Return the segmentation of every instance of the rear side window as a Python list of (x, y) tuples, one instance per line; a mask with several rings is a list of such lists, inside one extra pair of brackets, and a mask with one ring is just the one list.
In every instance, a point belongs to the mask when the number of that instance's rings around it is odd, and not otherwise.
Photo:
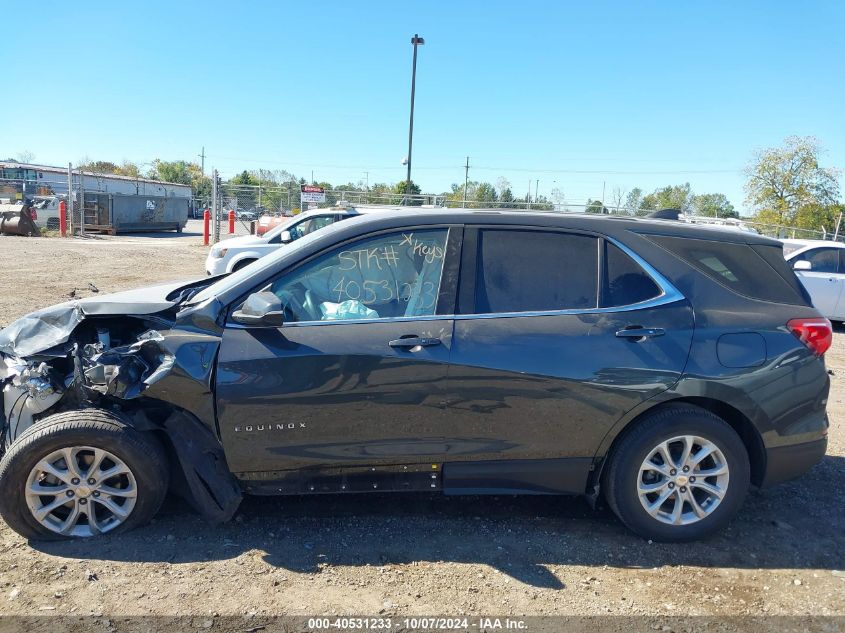
[(499, 313), (593, 308), (597, 307), (598, 281), (598, 240), (594, 237), (556, 232), (517, 230), (483, 229), (479, 233), (476, 285), (476, 313)]
[(636, 304), (656, 297), (661, 294), (661, 290), (649, 275), (628, 255), (612, 243), (605, 241), (604, 268), (604, 284), (601, 303), (602, 307), (615, 307)]
[(807, 305), (806, 295), (800, 288), (800, 284), (783, 258), (782, 251), (779, 247), (717, 241), (653, 235), (646, 237), (679, 257), (709, 277), (735, 292), (748, 297), (772, 302)]

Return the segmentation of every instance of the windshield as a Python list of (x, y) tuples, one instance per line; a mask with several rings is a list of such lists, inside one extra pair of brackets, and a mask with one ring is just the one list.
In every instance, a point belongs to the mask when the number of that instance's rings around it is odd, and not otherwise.
[(240, 284), (251, 277), (261, 278), (263, 271), (276, 265), (279, 259), (296, 254), (300, 249), (305, 248), (315, 240), (320, 238), (346, 222), (332, 224), (322, 229), (308, 234), (260, 259), (252, 264), (225, 276), (215, 283), (209, 286), (190, 298), (187, 303), (191, 305), (197, 304), (223, 293)]

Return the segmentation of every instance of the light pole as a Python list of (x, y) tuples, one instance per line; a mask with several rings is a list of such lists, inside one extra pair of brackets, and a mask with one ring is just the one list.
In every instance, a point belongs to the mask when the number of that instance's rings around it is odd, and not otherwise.
[(410, 200), (411, 186), (411, 174), (412, 152), (414, 111), (415, 93), (415, 85), (417, 58), (417, 49), (418, 45), (424, 45), (424, 39), (415, 34), (410, 41), (413, 46), (413, 59), (412, 72), (411, 95), (409, 133), (407, 164), (406, 190), (405, 194), (406, 200)]

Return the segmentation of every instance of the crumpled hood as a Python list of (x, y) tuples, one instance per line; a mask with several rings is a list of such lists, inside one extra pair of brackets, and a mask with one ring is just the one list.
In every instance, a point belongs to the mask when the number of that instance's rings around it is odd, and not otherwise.
[(172, 307), (176, 304), (176, 299), (168, 301), (167, 296), (177, 290), (191, 284), (191, 282), (179, 281), (66, 302), (33, 312), (16, 320), (0, 331), (0, 352), (10, 356), (23, 357), (41, 352), (66, 342), (77, 325), (87, 316), (129, 316), (154, 314)]

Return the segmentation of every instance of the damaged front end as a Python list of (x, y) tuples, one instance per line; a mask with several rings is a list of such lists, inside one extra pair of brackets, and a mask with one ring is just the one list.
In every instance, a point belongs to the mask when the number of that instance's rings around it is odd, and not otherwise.
[(177, 488), (205, 518), (219, 522), (233, 516), (241, 499), (240, 489), (229, 472), (216, 432), (213, 395), (213, 370), (220, 339), (212, 318), (203, 319), (201, 328), (191, 321), (185, 330), (177, 324), (178, 307), (185, 288), (164, 286), (151, 298), (126, 293), (62, 304), (24, 316), (0, 331), (0, 455), (38, 421), (63, 411), (93, 408), (111, 411), (140, 431), (156, 433), (168, 446), (179, 467), (174, 480)]
[(175, 357), (163, 344), (164, 336), (143, 319), (106, 317), (88, 319), (78, 304), (67, 304), (26, 316), (0, 332), (0, 381), (3, 397), (3, 451), (39, 419), (60, 411), (87, 407), (122, 408), (119, 401), (137, 398), (151, 385), (165, 377), (173, 367)]

